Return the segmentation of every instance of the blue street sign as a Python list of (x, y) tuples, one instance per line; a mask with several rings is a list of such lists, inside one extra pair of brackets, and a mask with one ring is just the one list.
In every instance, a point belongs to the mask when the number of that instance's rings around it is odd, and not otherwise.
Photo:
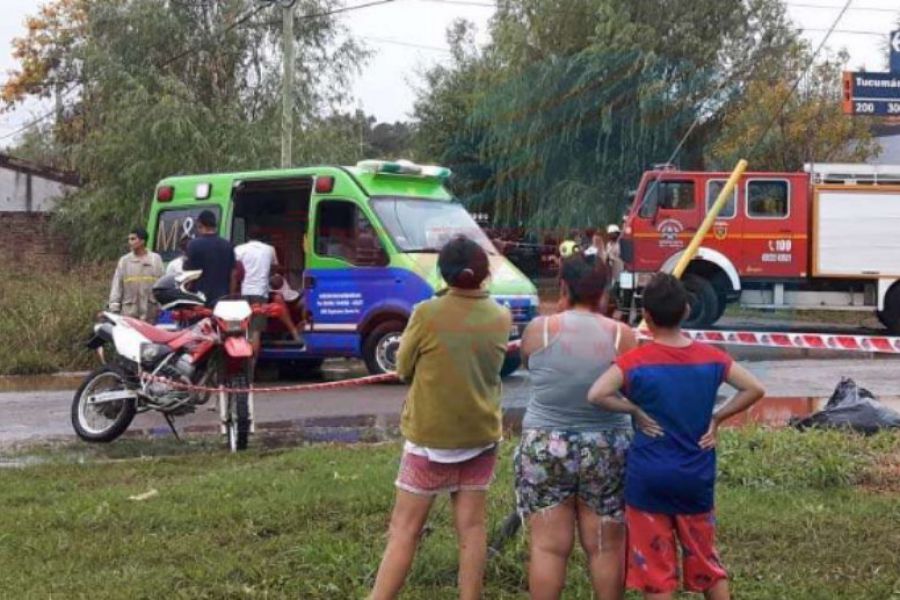
[(900, 29), (891, 33), (890, 42), (890, 72), (896, 74), (900, 74)]
[(848, 114), (861, 115), (881, 115), (900, 116), (900, 73), (844, 72), (844, 112)]

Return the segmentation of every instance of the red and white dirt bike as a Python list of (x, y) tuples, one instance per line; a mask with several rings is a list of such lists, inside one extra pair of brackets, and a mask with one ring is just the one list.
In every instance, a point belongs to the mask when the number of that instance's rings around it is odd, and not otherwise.
[[(190, 271), (177, 276), (165, 276), (154, 285), (153, 292), (162, 307), (173, 310), (181, 321), (192, 323), (181, 330), (172, 331), (151, 325), (138, 319), (104, 312), (87, 346), (100, 352), (105, 364), (85, 377), (74, 397), (71, 412), (73, 426), (79, 438), (91, 442), (110, 442), (125, 432), (136, 414), (152, 410), (161, 412), (177, 437), (172, 417), (190, 413), (216, 395), (221, 423), (232, 451), (245, 449), (252, 429), (254, 412), (252, 392), (248, 391), (252, 380), (253, 350), (249, 337), (250, 320), (255, 313), (275, 317), (282, 308), (275, 304), (251, 305), (244, 300), (221, 299), (213, 309), (205, 308), (203, 295), (189, 291), (185, 286), (200, 276), (201, 271)], [(110, 346), (114, 353), (104, 352), (104, 346)]]

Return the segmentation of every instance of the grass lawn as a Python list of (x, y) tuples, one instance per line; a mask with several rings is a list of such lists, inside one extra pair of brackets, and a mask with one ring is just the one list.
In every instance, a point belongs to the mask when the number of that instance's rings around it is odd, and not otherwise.
[[(233, 457), (211, 442), (192, 442), (187, 445), (126, 440), (101, 449), (72, 446), (43, 453), (44, 464), (0, 471), (0, 598), (362, 598), (371, 582), (383, 548), (400, 445), (313, 446), (284, 450), (253, 450)], [(897, 477), (900, 435), (865, 438), (832, 432), (770, 431), (753, 429), (726, 433), (721, 445), (718, 502), (721, 550), (732, 573), (736, 599), (887, 599), (900, 597), (900, 488)], [(455, 551), (446, 499), (440, 499), (403, 598), (455, 599)], [(485, 598), (525, 598), (526, 542), (519, 536), (489, 563)], [(490, 501), (490, 521), (494, 526), (512, 510), (511, 455), (514, 442), (506, 442)], [(565, 598), (591, 598), (580, 554), (572, 561)], [(152, 490), (159, 493), (143, 500), (128, 499)]]

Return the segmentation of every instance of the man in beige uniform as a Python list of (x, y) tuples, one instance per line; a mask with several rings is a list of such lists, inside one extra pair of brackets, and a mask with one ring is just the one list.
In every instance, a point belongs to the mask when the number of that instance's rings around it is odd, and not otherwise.
[(155, 321), (159, 308), (152, 294), (151, 287), (164, 273), (163, 264), (160, 256), (146, 248), (147, 232), (143, 227), (136, 227), (129, 233), (128, 242), (131, 251), (119, 259), (112, 283), (109, 299), (109, 311), (140, 319), (151, 323)]

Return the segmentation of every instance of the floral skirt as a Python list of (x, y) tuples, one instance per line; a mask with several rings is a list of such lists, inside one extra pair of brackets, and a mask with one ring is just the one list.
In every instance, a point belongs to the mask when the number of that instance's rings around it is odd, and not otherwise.
[(576, 496), (599, 515), (620, 521), (624, 521), (624, 480), (626, 455), (632, 436), (631, 430), (616, 430), (600, 432), (585, 432), (554, 430), (525, 430), (514, 457), (517, 509), (524, 518), (536, 512), (557, 506), (571, 497)]

